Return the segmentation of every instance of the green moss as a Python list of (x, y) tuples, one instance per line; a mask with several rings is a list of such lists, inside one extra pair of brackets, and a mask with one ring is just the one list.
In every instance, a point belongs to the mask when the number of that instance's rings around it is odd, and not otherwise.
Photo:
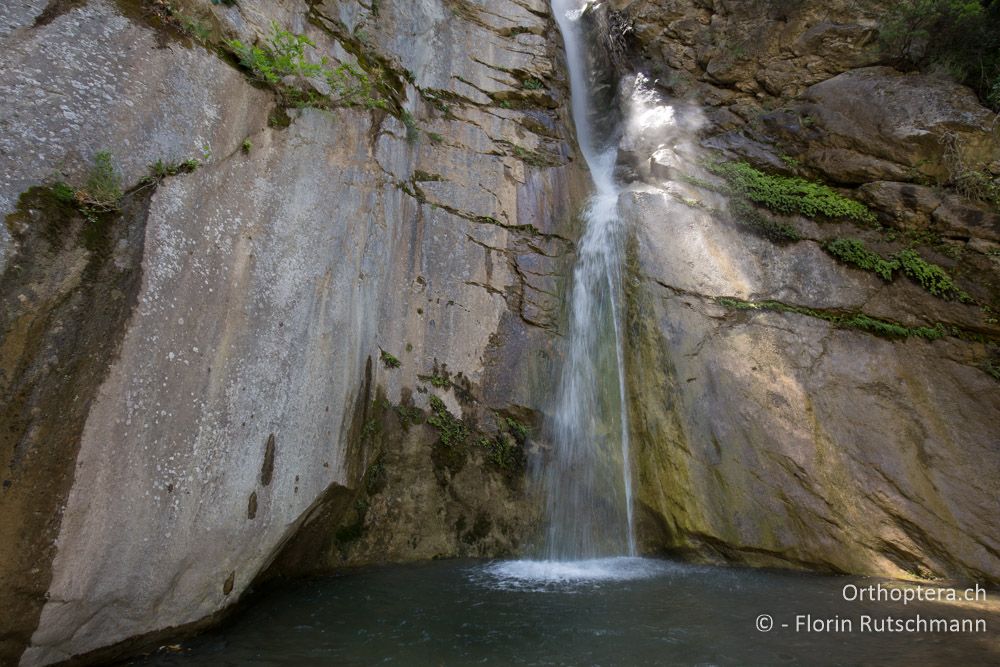
[(886, 260), (880, 255), (868, 249), (862, 241), (851, 238), (838, 238), (826, 242), (823, 246), (824, 250), (842, 262), (853, 265), (860, 269), (874, 272), (887, 282), (893, 281), (894, 272), (900, 268), (900, 262), (894, 259)]
[(766, 174), (743, 162), (729, 162), (708, 164), (708, 169), (726, 180), (729, 194), (741, 196), (776, 212), (786, 214), (800, 214), (810, 218), (821, 217), (836, 219), (847, 219), (874, 225), (876, 218), (865, 205), (842, 195), (825, 185), (800, 178)]
[(768, 300), (755, 302), (725, 297), (716, 299), (717, 303), (725, 307), (737, 310), (754, 311), (767, 311), (793, 313), (825, 320), (839, 327), (859, 330), (890, 339), (902, 339), (914, 337), (933, 341), (944, 337), (948, 333), (940, 323), (934, 327), (909, 327), (890, 321), (874, 318), (862, 313), (842, 313), (786, 304), (778, 301)]
[(380, 353), (380, 358), (385, 368), (390, 369), (395, 369), (400, 367), (401, 363), (398, 358), (391, 354), (383, 350)]

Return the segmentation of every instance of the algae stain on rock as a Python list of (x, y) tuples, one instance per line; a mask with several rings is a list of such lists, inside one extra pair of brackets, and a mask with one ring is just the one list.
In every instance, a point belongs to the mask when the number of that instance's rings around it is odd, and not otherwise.
[(90, 405), (117, 354), (127, 322), (135, 306), (140, 283), (146, 218), (151, 190), (135, 193), (124, 201), (120, 212), (88, 220), (51, 187), (37, 186), (22, 193), (17, 209), (5, 219), (16, 247), (0, 279), (0, 471), (4, 481), (0, 505), (0, 608), (11, 621), (0, 639), (0, 663), (16, 662), (36, 625), (48, 590), (62, 507), (73, 481), (77, 452)]
[(267, 439), (265, 447), (265, 452), (260, 475), (260, 481), (262, 485), (266, 487), (270, 485), (273, 478), (275, 454), (275, 449), (276, 441), (275, 436), (272, 432)]

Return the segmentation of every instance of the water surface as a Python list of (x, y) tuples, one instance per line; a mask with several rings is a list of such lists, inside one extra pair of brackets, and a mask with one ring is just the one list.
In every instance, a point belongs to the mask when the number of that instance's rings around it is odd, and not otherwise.
[[(439, 561), (426, 564), (369, 569), (335, 577), (298, 582), (256, 597), (252, 605), (224, 628), (132, 663), (142, 665), (472, 665), (873, 665), (1000, 665), (999, 616), (995, 611), (940, 603), (844, 602), (841, 589), (847, 584), (872, 585), (877, 580), (701, 567), (651, 559), (623, 558), (568, 563)], [(857, 619), (861, 614), (986, 620), (986, 634), (924, 634), (797, 633), (793, 630), (796, 613), (825, 618)], [(772, 614), (776, 627), (766, 634), (755, 629), (758, 615)]]

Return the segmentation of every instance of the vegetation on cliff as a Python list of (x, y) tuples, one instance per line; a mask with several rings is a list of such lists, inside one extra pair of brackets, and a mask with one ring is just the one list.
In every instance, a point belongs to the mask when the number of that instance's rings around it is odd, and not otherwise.
[(325, 55), (317, 62), (309, 61), (305, 48), (315, 49), (316, 45), (309, 37), (282, 29), (277, 23), (272, 23), (272, 37), (262, 44), (248, 45), (237, 39), (228, 40), (224, 43), (236, 54), (240, 62), (256, 79), (273, 87), (289, 105), (298, 106), (326, 107), (332, 105), (352, 105), (359, 104), (368, 108), (387, 108), (386, 101), (374, 95), (374, 86), (367, 73), (349, 63), (341, 63), (334, 66)]
[(834, 219), (848, 219), (859, 222), (874, 222), (875, 218), (865, 205), (842, 195), (826, 185), (796, 177), (789, 177), (765, 173), (744, 162), (718, 162), (708, 165), (709, 170), (727, 180), (729, 195), (745, 198), (778, 213), (803, 215), (810, 218), (823, 217)]
[(945, 70), (957, 80), (971, 87), (994, 108), (1000, 108), (1000, 3), (995, 0), (908, 0), (897, 3), (880, 28), (882, 47), (898, 66), (908, 68)]
[(837, 238), (826, 242), (823, 247), (830, 254), (841, 261), (861, 269), (874, 272), (887, 282), (892, 282), (896, 271), (900, 271), (933, 295), (943, 298), (955, 298), (963, 302), (972, 302), (971, 297), (958, 287), (946, 270), (935, 264), (925, 261), (915, 250), (905, 249), (886, 258), (867, 248), (863, 241), (852, 238)]

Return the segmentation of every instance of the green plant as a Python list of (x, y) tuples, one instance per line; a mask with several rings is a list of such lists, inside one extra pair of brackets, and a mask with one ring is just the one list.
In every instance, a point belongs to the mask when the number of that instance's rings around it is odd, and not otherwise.
[(795, 158), (788, 155), (783, 155), (779, 157), (785, 165), (790, 169), (794, 170), (798, 169), (801, 165), (799, 161)]
[(927, 262), (914, 251), (907, 248), (894, 256), (899, 263), (900, 267), (905, 274), (933, 295), (945, 298), (957, 297), (960, 301), (967, 302), (972, 300), (970, 296), (956, 286), (953, 280), (946, 271), (939, 266)]
[(406, 138), (409, 143), (414, 143), (419, 137), (419, 129), (416, 120), (410, 111), (404, 109), (401, 113), (401, 119), (406, 129)]
[[(226, 44), (237, 56), (241, 65), (251, 73), (257, 80), (270, 85), (280, 92), (287, 103), (296, 106), (315, 106), (322, 107), (339, 104), (353, 105), (358, 104), (368, 108), (385, 107), (385, 101), (375, 96), (373, 84), (369, 76), (361, 69), (348, 63), (343, 63), (333, 66), (325, 56), (318, 62), (309, 61), (305, 49), (315, 49), (316, 45), (309, 37), (284, 30), (276, 23), (272, 23), (272, 36), (261, 45), (247, 45), (237, 39), (227, 40)], [(310, 81), (323, 82), (330, 90), (330, 95), (324, 95), (310, 87)]]
[(183, 173), (189, 173), (195, 171), (201, 164), (199, 160), (193, 158), (178, 162), (166, 162), (160, 160), (148, 166), (149, 172), (148, 176), (142, 180), (146, 183), (158, 182), (168, 177)]
[(528, 78), (522, 84), (524, 89), (529, 90), (540, 90), (544, 88), (544, 84), (540, 80), (533, 78)]
[(400, 420), (400, 424), (404, 430), (408, 430), (411, 425), (421, 423), (423, 420), (423, 411), (413, 406), (399, 405), (395, 409)]
[(995, 208), (1000, 209), (1000, 186), (991, 175), (982, 170), (970, 169), (963, 169), (951, 174), (951, 184), (959, 194), (969, 199), (990, 204)]
[(105, 150), (95, 154), (92, 167), (89, 172), (83, 189), (77, 190), (76, 197), (81, 203), (93, 209), (110, 211), (118, 209), (123, 194), (118, 176), (114, 168), (111, 154)]
[(718, 162), (708, 165), (708, 169), (726, 180), (729, 193), (744, 197), (776, 212), (787, 214), (799, 214), (809, 217), (839, 218), (874, 224), (876, 220), (874, 214), (863, 204), (842, 195), (825, 185), (800, 178), (766, 174), (743, 162)]
[(386, 369), (392, 369), (399, 368), (401, 364), (398, 358), (391, 354), (383, 350), (380, 353), (380, 357)]
[(839, 319), (836, 324), (843, 327), (859, 329), (885, 338), (896, 339), (903, 339), (909, 337), (917, 337), (929, 340), (936, 340), (941, 338), (945, 335), (942, 327), (908, 327), (887, 321), (869, 317), (863, 313)]
[(114, 167), (111, 154), (106, 151), (99, 151), (94, 157), (83, 186), (76, 188), (63, 181), (56, 182), (52, 187), (53, 194), (57, 200), (75, 207), (91, 222), (95, 222), (100, 215), (119, 211), (123, 195), (120, 180)]
[(369, 440), (379, 433), (380, 429), (380, 424), (374, 419), (367, 421), (364, 425), (361, 432), (361, 436), (362, 440)]
[(427, 132), (427, 135), (431, 141), (435, 143), (439, 143), (443, 142), (444, 138), (441, 134), (433, 132)]
[(427, 419), (427, 423), (439, 431), (439, 441), (445, 447), (451, 449), (463, 446), (466, 442), (469, 435), (469, 430), (462, 420), (453, 416), (439, 397), (431, 395), (430, 400), (431, 416)]
[(478, 441), (478, 445), (485, 450), (486, 460), (499, 469), (509, 471), (520, 469), (524, 464), (524, 454), (521, 445), (508, 434), (502, 432), (491, 438), (483, 437)]
[(428, 382), (432, 386), (436, 388), (447, 388), (451, 386), (451, 381), (447, 378), (436, 374), (436, 373), (429, 376), (417, 376), (421, 379)]
[(250, 139), (246, 137), (241, 145), (241, 149), (243, 153), (248, 155), (252, 151), (253, 145)]
[(900, 262), (895, 259), (886, 260), (880, 255), (868, 249), (862, 241), (851, 238), (838, 238), (826, 242), (823, 247), (827, 252), (844, 263), (851, 264), (861, 269), (874, 272), (887, 282), (891, 282), (894, 276), (894, 272), (900, 268)]
[(503, 420), (502, 424), (510, 434), (511, 434), (522, 444), (526, 441), (530, 433), (530, 428), (521, 422), (513, 418), (508, 417)]
[(735, 197), (730, 202), (729, 210), (734, 220), (741, 226), (776, 243), (782, 243), (795, 242), (801, 240), (802, 236), (794, 226), (771, 218), (764, 215), (746, 200), (740, 197)]
[(861, 330), (882, 337), (892, 339), (901, 339), (915, 337), (933, 341), (945, 337), (946, 331), (940, 323), (933, 327), (909, 327), (885, 320), (870, 317), (862, 313), (842, 313), (787, 304), (775, 300), (755, 301), (747, 301), (725, 297), (715, 299), (717, 304), (730, 309), (746, 311), (768, 311), (798, 314), (827, 321), (837, 327)]
[(212, 35), (212, 30), (210, 26), (197, 18), (183, 13), (174, 13), (172, 15), (183, 31), (202, 44), (208, 44)]

